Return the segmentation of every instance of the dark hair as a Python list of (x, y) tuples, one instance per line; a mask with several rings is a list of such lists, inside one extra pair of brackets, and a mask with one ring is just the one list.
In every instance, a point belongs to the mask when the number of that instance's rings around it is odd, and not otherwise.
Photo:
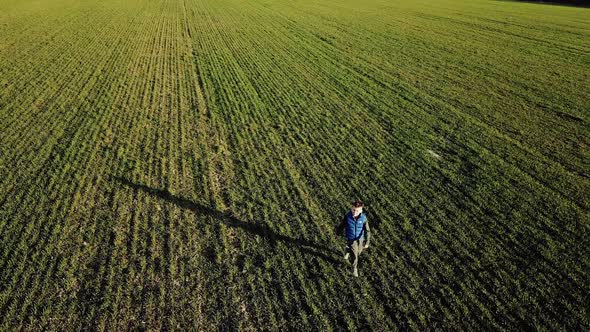
[(363, 207), (364, 205), (365, 204), (361, 201), (357, 200), (352, 202), (352, 206), (355, 208)]

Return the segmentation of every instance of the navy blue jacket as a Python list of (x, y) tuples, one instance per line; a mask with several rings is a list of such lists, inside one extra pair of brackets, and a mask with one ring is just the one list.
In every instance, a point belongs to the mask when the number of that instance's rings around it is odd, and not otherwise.
[(352, 211), (348, 211), (343, 217), (339, 225), (335, 229), (336, 233), (341, 235), (344, 230), (347, 240), (352, 241), (362, 239), (364, 239), (366, 244), (368, 244), (370, 240), (370, 230), (367, 218), (365, 213), (363, 211), (356, 219), (352, 215)]

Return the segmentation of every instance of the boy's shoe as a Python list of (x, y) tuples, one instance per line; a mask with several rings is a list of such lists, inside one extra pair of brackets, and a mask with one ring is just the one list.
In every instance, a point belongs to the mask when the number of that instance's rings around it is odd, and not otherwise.
[(358, 272), (357, 268), (354, 268), (353, 272), (353, 276), (356, 277), (358, 277)]
[(349, 253), (347, 251), (344, 255), (344, 259), (348, 261), (349, 257)]

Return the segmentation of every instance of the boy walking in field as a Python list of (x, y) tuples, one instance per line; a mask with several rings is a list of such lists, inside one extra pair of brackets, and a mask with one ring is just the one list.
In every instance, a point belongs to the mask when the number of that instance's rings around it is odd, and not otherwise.
[(352, 203), (351, 210), (346, 213), (339, 224), (335, 229), (337, 235), (341, 235), (344, 230), (347, 241), (347, 245), (345, 250), (344, 259), (349, 262), (349, 258), (352, 254), (353, 263), (352, 261), (353, 275), (358, 278), (358, 272), (357, 267), (359, 255), (361, 254), (362, 250), (369, 247), (370, 235), (370, 230), (366, 215), (362, 210), (364, 205), (361, 201), (356, 201)]

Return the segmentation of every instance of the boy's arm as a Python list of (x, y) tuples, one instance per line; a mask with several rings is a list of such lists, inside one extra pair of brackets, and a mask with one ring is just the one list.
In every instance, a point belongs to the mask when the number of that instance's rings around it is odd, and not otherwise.
[(365, 247), (368, 247), (370, 242), (371, 234), (369, 225), (368, 220), (367, 220), (364, 225), (365, 241)]

